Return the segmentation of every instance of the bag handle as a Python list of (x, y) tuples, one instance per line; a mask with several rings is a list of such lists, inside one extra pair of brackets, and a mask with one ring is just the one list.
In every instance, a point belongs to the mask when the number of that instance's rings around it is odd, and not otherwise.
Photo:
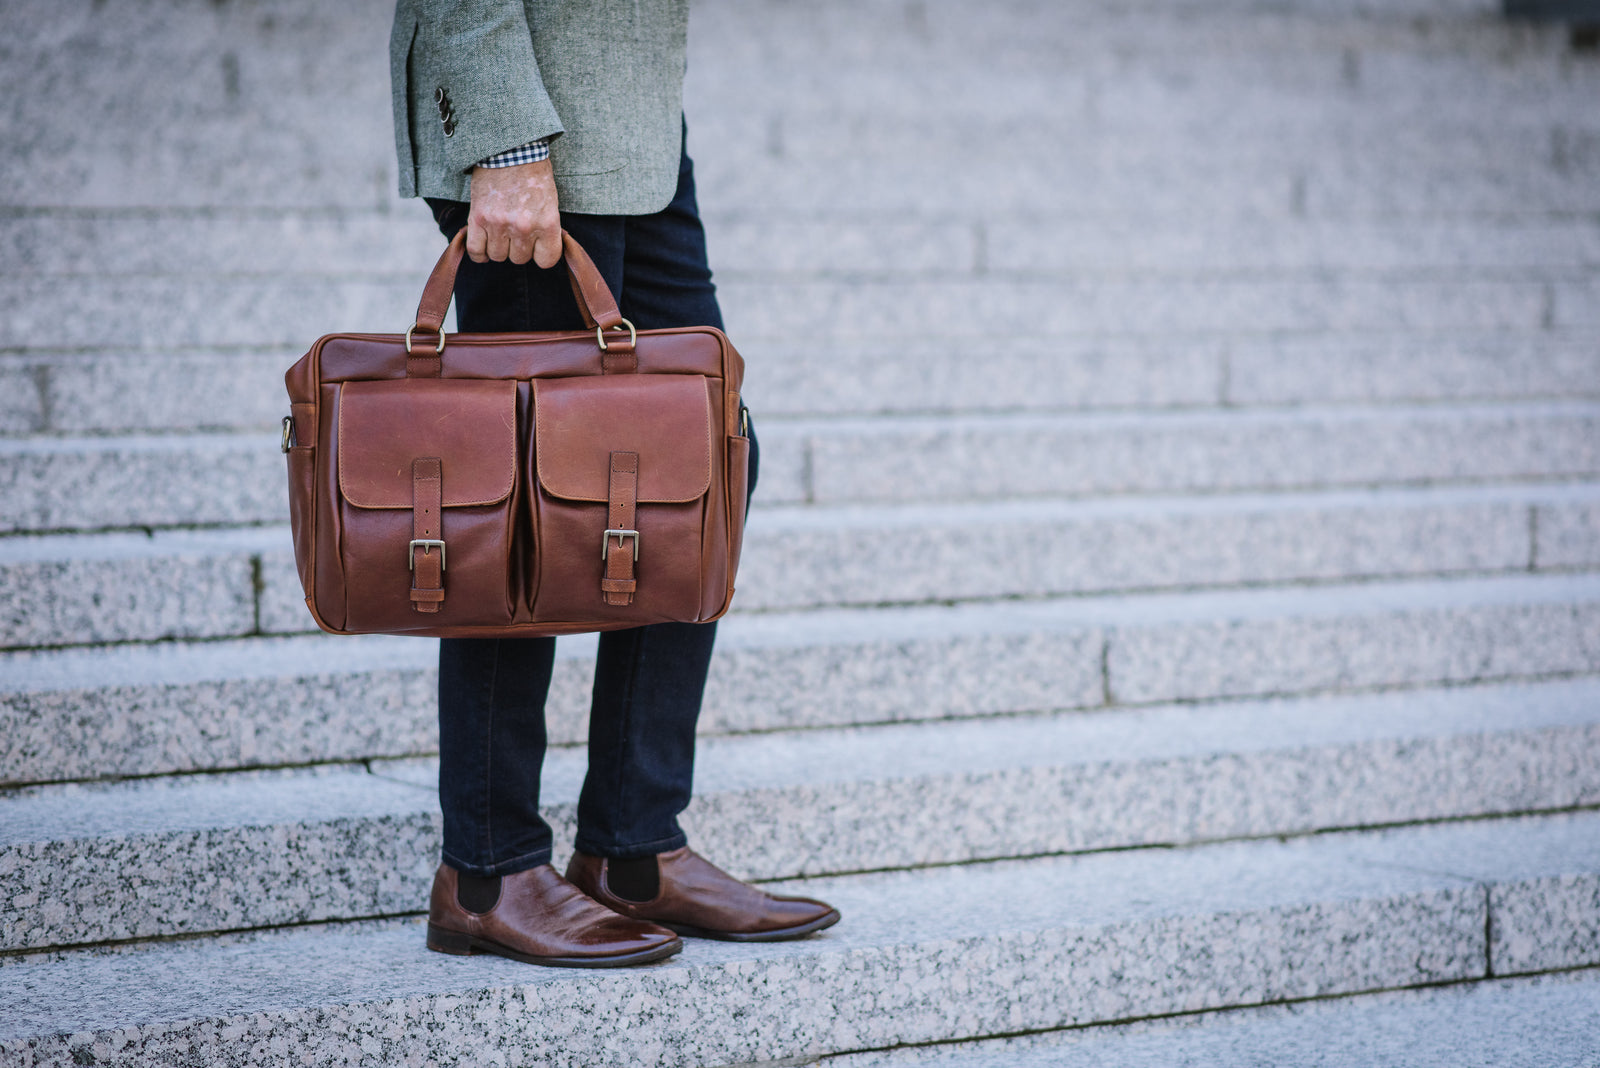
[[(598, 347), (609, 355), (630, 356), (637, 336), (633, 325), (621, 316), (616, 300), (589, 255), (571, 235), (562, 230), (562, 251), (574, 297), (587, 327), (596, 330)], [(438, 335), (433, 355), (442, 354), (444, 347), (443, 322), (452, 298), (455, 281), (464, 252), (467, 231), (464, 226), (454, 236), (436, 264), (424, 288), (413, 326), (406, 331), (406, 352), (413, 356), (412, 338), (414, 333)], [(607, 341), (605, 331), (626, 328), (630, 337), (624, 342), (618, 337)], [(428, 356), (425, 352), (414, 355)]]

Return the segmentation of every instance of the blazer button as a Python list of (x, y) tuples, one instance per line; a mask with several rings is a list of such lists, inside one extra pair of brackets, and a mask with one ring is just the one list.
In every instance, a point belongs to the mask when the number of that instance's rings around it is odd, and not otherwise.
[(443, 125), (443, 133), (446, 138), (452, 137), (456, 127), (452, 116), (444, 120)]
[(445, 106), (448, 99), (448, 95), (446, 91), (442, 86), (435, 89), (434, 100), (435, 104), (441, 107)]

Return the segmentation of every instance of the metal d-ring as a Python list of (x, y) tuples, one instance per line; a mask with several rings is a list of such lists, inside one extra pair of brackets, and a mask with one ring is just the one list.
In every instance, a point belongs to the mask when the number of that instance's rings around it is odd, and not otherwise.
[[(419, 324), (415, 324), (406, 331), (405, 338), (405, 350), (408, 355), (412, 354), (412, 336), (414, 332)], [(438, 332), (438, 336), (435, 351), (435, 355), (441, 355), (445, 347), (445, 334), (441, 326)]]
[[(630, 335), (629, 342), (631, 347), (635, 346), (637, 333), (633, 324), (628, 320), (624, 318), (613, 327), (619, 329), (625, 325)], [(601, 351), (608, 351), (608, 346), (603, 335), (604, 328), (597, 326), (596, 331), (598, 345)]]

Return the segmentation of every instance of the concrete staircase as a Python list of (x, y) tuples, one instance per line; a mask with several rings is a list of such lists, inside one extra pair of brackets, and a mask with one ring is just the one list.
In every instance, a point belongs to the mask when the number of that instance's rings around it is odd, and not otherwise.
[[(1472, 0), (999, 4), (703, 0), (694, 10), (688, 112), (714, 263), (764, 449), (738, 600), (712, 673), (689, 829), (702, 851), (742, 875), (829, 898), (847, 919), (821, 937), (772, 947), (701, 944), (650, 968), (591, 974), (427, 953), (419, 923), (438, 844), (432, 642), (314, 635), (292, 571), (276, 433), (283, 369), (321, 331), (403, 328), (440, 242), (419, 206), (393, 200), (383, 4), (276, 0), (120, 5), (32, 0), (0, 13), (0, 189), (0, 799), (0, 1063), (749, 1065), (1592, 1064), (1600, 1053), (1600, 99), (1600, 59), (1569, 51), (1562, 30), (1507, 25)], [(563, 639), (552, 703), (547, 799), (563, 850), (573, 831), (593, 642)]]

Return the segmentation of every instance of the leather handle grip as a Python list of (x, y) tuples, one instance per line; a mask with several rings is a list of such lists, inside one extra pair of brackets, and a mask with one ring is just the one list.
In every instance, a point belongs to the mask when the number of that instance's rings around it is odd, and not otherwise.
[[(616, 300), (592, 260), (572, 236), (562, 230), (563, 257), (577, 304), (588, 328), (609, 329), (623, 322)], [(417, 311), (414, 330), (422, 334), (440, 334), (451, 301), (456, 277), (464, 254), (466, 231), (464, 226), (452, 239), (438, 260), (425, 286)]]

